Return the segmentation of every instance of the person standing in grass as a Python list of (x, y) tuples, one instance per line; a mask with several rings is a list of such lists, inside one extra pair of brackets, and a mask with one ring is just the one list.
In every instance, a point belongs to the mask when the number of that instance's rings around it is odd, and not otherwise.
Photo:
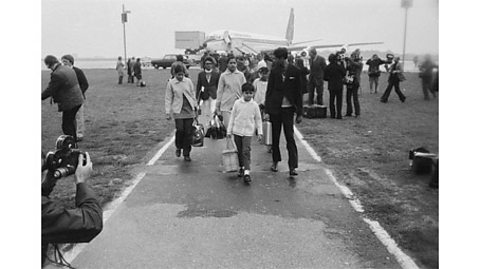
[(244, 74), (237, 69), (237, 61), (234, 55), (230, 55), (227, 60), (227, 70), (220, 75), (218, 88), (217, 93), (217, 99), (216, 108), (217, 114), (221, 114), (225, 126), (228, 126), (232, 108), (233, 108), (234, 102), (242, 96), (241, 87), (246, 81)]
[(172, 114), (175, 121), (176, 134), (175, 132), (176, 157), (180, 157), (183, 149), (184, 160), (189, 162), (191, 161), (190, 154), (192, 146), (191, 146), (193, 131), (193, 122), (196, 115), (195, 111), (198, 110), (195, 90), (192, 82), (189, 78), (185, 77), (184, 69), (181, 65), (177, 65), (174, 69), (174, 77), (168, 81), (165, 96), (165, 106), (167, 117), (166, 115), (167, 120), (171, 120)]
[(375, 93), (376, 95), (378, 87), (378, 82), (381, 72), (379, 67), (383, 64), (388, 63), (387, 62), (379, 58), (377, 54), (374, 54), (371, 58), (367, 60), (366, 64), (369, 65), (368, 71), (370, 90), (370, 94)]
[(122, 58), (123, 57), (119, 56), (117, 61), (116, 68), (116, 69), (118, 73), (118, 84), (122, 84), (123, 82), (124, 71), (124, 67), (125, 67), (123, 63)]
[(142, 70), (141, 65), (140, 58), (137, 58), (136, 61), (133, 66), (134, 75), (137, 79), (137, 81), (136, 86), (140, 86), (140, 84), (142, 80)]
[(346, 70), (338, 56), (334, 54), (330, 54), (329, 58), (328, 56), (329, 63), (325, 69), (324, 77), (325, 81), (328, 81), (328, 87), (330, 99), (329, 103), (330, 107), (330, 114), (331, 118), (342, 119), (342, 108), (343, 86), (343, 80), (346, 74)]
[(405, 96), (400, 89), (400, 79), (402, 75), (403, 77), (403, 68), (400, 62), (400, 57), (396, 57), (393, 59), (394, 63), (389, 67), (388, 72), (389, 72), (388, 85), (385, 91), (380, 100), (383, 103), (387, 103), (388, 101), (389, 96), (393, 87), (395, 87), (395, 91), (401, 101), (401, 102), (405, 102), (406, 97)]
[(253, 84), (248, 83), (242, 84), (242, 97), (235, 101), (232, 111), (231, 116), (227, 130), (227, 138), (231, 139), (233, 133), (234, 140), (238, 151), (239, 166), (240, 166), (238, 177), (243, 177), (245, 183), (251, 182), (250, 169), (250, 161), (251, 141), (257, 129), (259, 142), (261, 141), (263, 136), (262, 124), (262, 120), (258, 104), (253, 100), (254, 90)]
[(76, 115), (84, 101), (77, 77), (73, 69), (61, 64), (55, 56), (49, 55), (45, 57), (44, 62), (47, 67), (52, 70), (50, 82), (45, 90), (41, 93), (41, 100), (44, 100), (51, 96), (54, 103), (58, 103), (58, 111), (62, 113), (62, 130), (65, 135), (71, 135), (77, 142), (76, 119)]
[(88, 81), (83, 71), (79, 68), (74, 65), (74, 59), (72, 55), (64, 55), (61, 59), (62, 63), (67, 66), (71, 67), (75, 72), (84, 100), (84, 102), (77, 112), (76, 120), (77, 126), (77, 141), (82, 141), (85, 134), (85, 115), (84, 117), (85, 112), (86, 98), (85, 93), (89, 86)]

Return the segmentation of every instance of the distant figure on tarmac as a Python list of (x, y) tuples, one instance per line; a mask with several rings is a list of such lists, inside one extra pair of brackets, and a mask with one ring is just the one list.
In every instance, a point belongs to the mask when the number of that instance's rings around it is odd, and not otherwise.
[(136, 87), (137, 86), (141, 86), (140, 84), (142, 80), (142, 74), (141, 59), (139, 58), (137, 58), (136, 61), (133, 66), (134, 75), (137, 79)]
[(245, 183), (251, 182), (250, 169), (250, 162), (251, 140), (257, 130), (258, 134), (258, 138), (260, 142), (263, 136), (262, 121), (260, 110), (258, 104), (253, 100), (254, 88), (249, 82), (242, 85), (242, 97), (235, 101), (232, 111), (231, 119), (227, 128), (227, 138), (231, 140), (232, 134), (238, 151), (237, 151), (240, 169), (239, 170), (238, 176), (243, 178)]
[(381, 74), (380, 68), (380, 64), (381, 65), (386, 63), (386, 61), (379, 58), (377, 54), (373, 54), (371, 58), (367, 60), (366, 64), (369, 65), (368, 72), (370, 88), (370, 94), (374, 93), (376, 94), (377, 93), (378, 85), (378, 81)]
[(434, 69), (438, 68), (438, 67), (432, 60), (431, 55), (427, 54), (427, 56), (426, 54), (424, 60), (419, 66), (419, 72), (420, 70), (419, 77), (421, 78), (422, 82), (422, 88), (424, 96), (424, 100), (428, 100), (430, 99), (429, 95), (429, 91), (435, 99), (436, 96), (433, 85), (434, 81)]
[(389, 67), (388, 72), (389, 72), (388, 85), (385, 91), (380, 100), (383, 103), (387, 103), (391, 91), (393, 87), (395, 87), (395, 91), (399, 98), (401, 102), (405, 102), (406, 97), (405, 96), (400, 89), (399, 85), (401, 80), (402, 80), (403, 74), (403, 67), (401, 63), (400, 62), (400, 57), (394, 57), (393, 62), (393, 64)]
[(244, 74), (237, 69), (237, 61), (234, 55), (230, 55), (227, 60), (227, 70), (220, 75), (218, 88), (217, 93), (216, 112), (223, 117), (223, 122), (225, 126), (228, 126), (229, 121), (234, 102), (242, 96), (241, 87), (246, 81)]
[[(199, 103), (200, 111), (202, 111), (202, 115), (208, 120), (212, 119), (216, 108), (217, 91), (219, 82), (220, 75), (214, 67), (214, 60), (211, 56), (207, 56), (203, 61), (204, 65), (203, 66), (204, 70), (199, 73), (198, 75), (196, 91), (196, 97)], [(201, 123), (205, 125), (207, 123)]]
[[(276, 172), (278, 171), (277, 163), (281, 161), (281, 157), (279, 145), (282, 126), (283, 126), (287, 147), (289, 157), (288, 162), (290, 176), (297, 176), (296, 168), (298, 168), (298, 153), (294, 136), (294, 114), (296, 114), (296, 123), (302, 122), (302, 97), (300, 77), (300, 72), (298, 68), (292, 65), (288, 65), (286, 60), (288, 52), (286, 48), (281, 47), (274, 50), (274, 55), (276, 59), (273, 65), (268, 81), (265, 103), (265, 112), (267, 113), (272, 124), (272, 155), (273, 163), (271, 167), (271, 171)], [(322, 75), (322, 84), (323, 82), (323, 73)]]
[(196, 115), (196, 110), (198, 109), (195, 91), (192, 81), (189, 78), (185, 77), (184, 70), (181, 65), (176, 65), (174, 69), (174, 78), (168, 81), (165, 96), (165, 101), (166, 117), (168, 121), (173, 117), (175, 121), (176, 134), (175, 132), (176, 157), (180, 157), (183, 151), (184, 160), (190, 163), (191, 159), (190, 156), (193, 131), (193, 122)]
[(122, 58), (123, 57), (119, 56), (117, 61), (116, 68), (118, 75), (118, 84), (122, 84), (123, 83), (124, 71), (124, 67), (125, 67), (123, 63)]
[(70, 135), (78, 142), (76, 126), (76, 115), (84, 101), (84, 99), (75, 72), (72, 68), (62, 65), (55, 56), (49, 55), (45, 57), (44, 62), (47, 67), (52, 70), (50, 81), (46, 89), (42, 92), (41, 97), (42, 100), (52, 97), (53, 102), (58, 104), (58, 111), (62, 113), (62, 130), (65, 135)]
[(69, 66), (75, 71), (84, 100), (84, 102), (78, 111), (76, 116), (77, 130), (77, 141), (82, 141), (85, 134), (85, 118), (84, 113), (85, 115), (86, 97), (85, 93), (89, 87), (88, 81), (83, 71), (79, 68), (74, 65), (74, 59), (72, 55), (63, 55), (61, 60), (64, 65)]
[(326, 66), (326, 62), (324, 58), (317, 54), (316, 48), (312, 48), (309, 50), (310, 62), (310, 74), (308, 87), (309, 93), (308, 105), (314, 105), (314, 99), (315, 91), (317, 95), (316, 98), (316, 104), (323, 105), (323, 94), (324, 84), (323, 86), (324, 80), (323, 81), (324, 74), (324, 70)]

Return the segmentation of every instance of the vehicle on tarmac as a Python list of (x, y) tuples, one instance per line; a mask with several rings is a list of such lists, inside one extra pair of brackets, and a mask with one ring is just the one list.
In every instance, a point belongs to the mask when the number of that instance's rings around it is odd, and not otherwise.
[[(158, 69), (161, 67), (164, 69), (168, 68), (166, 67), (171, 67), (174, 61), (175, 63), (177, 54), (166, 54), (163, 58), (159, 59), (153, 59), (151, 60), (151, 64), (154, 68)], [(187, 69), (189, 69), (190, 66), (193, 65), (192, 61), (187, 57), (189, 56), (183, 55), (184, 59), (183, 61)]]

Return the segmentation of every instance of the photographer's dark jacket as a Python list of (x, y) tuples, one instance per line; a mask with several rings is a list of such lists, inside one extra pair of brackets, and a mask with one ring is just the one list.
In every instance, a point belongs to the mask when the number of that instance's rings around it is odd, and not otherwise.
[(325, 70), (324, 77), (325, 80), (328, 81), (328, 89), (331, 90), (338, 91), (342, 91), (343, 89), (343, 80), (346, 74), (346, 70), (342, 64), (339, 64), (335, 62), (331, 62), (327, 66)]
[(54, 102), (58, 104), (58, 111), (66, 111), (71, 109), (82, 104), (84, 100), (75, 72), (72, 68), (58, 64), (57, 64), (53, 70), (51, 74), (51, 78), (48, 87), (43, 91), (41, 96), (42, 100), (52, 96)]
[(265, 99), (265, 112), (269, 114), (280, 114), (284, 96), (295, 109), (297, 116), (302, 114), (302, 94), (301, 87), (300, 70), (293, 65), (289, 64), (285, 67), (276, 63), (272, 68), (268, 81)]
[(56, 201), (52, 201), (48, 197), (57, 181), (52, 179), (51, 181), (45, 180), (42, 184), (42, 248), (49, 243), (71, 243), (88, 242), (101, 232), (103, 225), (103, 211), (92, 189), (90, 189), (86, 183), (78, 183), (76, 186), (75, 209), (68, 209), (62, 204)]
[(75, 72), (82, 94), (85, 100), (85, 93), (89, 86), (88, 81), (84, 73), (81, 69), (74, 66), (72, 67)]

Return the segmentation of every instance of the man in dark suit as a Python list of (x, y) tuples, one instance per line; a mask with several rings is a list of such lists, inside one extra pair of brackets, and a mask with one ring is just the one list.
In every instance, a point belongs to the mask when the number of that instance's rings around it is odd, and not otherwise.
[(220, 74), (216, 71), (214, 67), (215, 61), (211, 56), (207, 56), (204, 60), (203, 65), (204, 70), (198, 74), (196, 93), (197, 100), (199, 100), (199, 106), (207, 122), (201, 122), (207, 124), (209, 120), (213, 118), (213, 114), (215, 111), (216, 105), (217, 91), (219, 80)]
[(44, 61), (47, 67), (52, 70), (51, 79), (47, 88), (42, 93), (42, 100), (52, 97), (54, 103), (58, 103), (58, 111), (63, 112), (62, 119), (62, 129), (64, 134), (72, 136), (77, 142), (76, 121), (76, 115), (84, 100), (76, 75), (74, 70), (61, 64), (56, 57), (49, 55), (45, 57)]
[(269, 77), (265, 102), (265, 111), (268, 115), (272, 124), (272, 154), (273, 162), (271, 171), (278, 172), (277, 164), (281, 159), (279, 144), (281, 129), (283, 124), (285, 137), (287, 142), (287, 147), (289, 158), (288, 163), (290, 176), (298, 175), (295, 169), (298, 167), (298, 154), (294, 136), (294, 114), (296, 114), (296, 123), (300, 123), (302, 119), (302, 96), (301, 87), (300, 70), (286, 61), (288, 52), (286, 48), (280, 47), (273, 52), (276, 59)]
[(317, 104), (323, 105), (324, 74), (324, 70), (326, 67), (326, 62), (324, 58), (319, 55), (318, 56), (315, 48), (311, 48), (309, 51), (310, 61), (309, 59), (310, 68), (310, 72), (308, 88), (309, 94), (308, 104), (313, 106), (314, 100), (315, 89), (316, 90), (317, 96)]
[(88, 81), (83, 71), (79, 68), (74, 65), (74, 59), (72, 55), (66, 55), (62, 56), (61, 60), (63, 64), (70, 67), (75, 71), (84, 100), (85, 99), (83, 104), (80, 108), (77, 114), (76, 121), (77, 119), (77, 140), (82, 142), (85, 132), (85, 119), (84, 114), (86, 99), (85, 93), (89, 86)]

